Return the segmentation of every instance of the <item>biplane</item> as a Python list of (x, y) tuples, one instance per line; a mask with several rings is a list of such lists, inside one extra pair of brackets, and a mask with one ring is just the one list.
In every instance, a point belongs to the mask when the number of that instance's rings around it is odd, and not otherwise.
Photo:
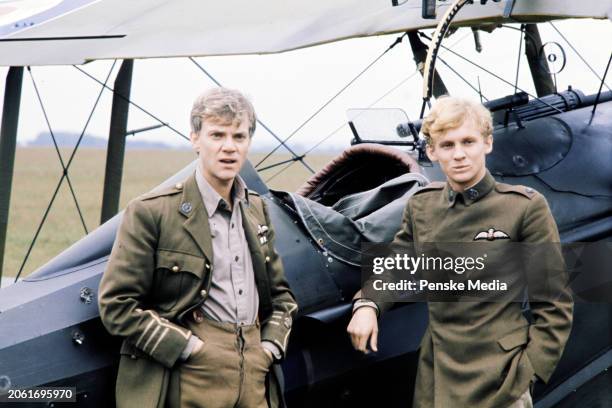
[[(607, 72), (594, 72), (600, 88), (588, 94), (573, 86), (559, 90), (551, 64), (567, 57), (564, 49), (551, 56), (538, 31), (538, 24), (568, 18), (607, 19), (612, 9), (612, 1), (504, 0), (479, 1), (405, 0), (284, 2), (259, 0), (214, 2), (187, 1), (49, 0), (40, 2), (12, 0), (0, 2), (0, 65), (11, 67), (7, 75), (0, 144), (0, 211), (8, 211), (23, 66), (78, 65), (101, 59), (125, 59), (115, 82), (103, 210), (104, 223), (30, 275), (0, 291), (0, 395), (10, 389), (45, 385), (77, 387), (77, 407), (112, 407), (120, 340), (107, 335), (98, 317), (96, 294), (121, 219), (117, 194), (122, 162), (133, 60), (145, 58), (277, 53), (349, 38), (397, 33), (408, 39), (418, 68), (423, 77), (423, 87), (414, 91), (424, 95), (419, 109), (423, 118), (430, 99), (448, 92), (436, 65), (442, 64), (438, 54), (456, 30), (471, 29), (478, 48), (480, 33), (504, 29), (519, 31), (536, 91), (533, 95), (504, 78), (497, 79), (513, 86), (516, 92), (482, 101), (493, 112), (495, 147), (486, 164), (497, 180), (532, 187), (546, 196), (564, 242), (611, 242), (612, 230), (612, 92), (606, 83)], [(425, 159), (419, 121), (396, 109), (352, 109), (347, 120), (353, 135), (353, 144), (293, 192), (270, 190), (261, 176), (263, 165), (247, 163), (240, 173), (250, 188), (260, 193), (268, 203), (277, 235), (277, 248), (301, 310), (291, 337), (289, 354), (282, 365), (287, 406), (404, 406), (411, 398), (419, 344), (427, 325), (426, 303), (401, 303), (382, 318), (378, 353), (362, 355), (352, 350), (345, 332), (351, 308), (351, 297), (360, 288), (362, 243), (389, 241), (397, 231), (405, 201), (419, 188), (442, 177), (440, 170)], [(612, 306), (604, 296), (593, 301), (576, 302), (573, 332), (555, 373), (547, 384), (538, 384), (535, 391), (536, 407), (609, 406), (612, 402), (609, 367), (612, 363)], [(194, 169), (195, 162), (160, 184), (159, 188), (184, 180)], [(282, 165), (304, 161), (279, 138), (280, 145), (292, 152), (293, 158)], [(596, 44), (606, 56), (612, 51), (609, 39)], [(610, 292), (612, 280), (608, 275), (597, 281)], [(482, 99), (484, 93), (470, 84)], [(6, 222), (0, 243), (4, 245)]]

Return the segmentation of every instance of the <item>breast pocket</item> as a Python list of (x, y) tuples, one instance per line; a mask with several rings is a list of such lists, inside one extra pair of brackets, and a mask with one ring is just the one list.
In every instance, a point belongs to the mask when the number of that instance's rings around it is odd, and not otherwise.
[(199, 286), (204, 276), (205, 271), (206, 259), (200, 256), (169, 250), (161, 249), (156, 252), (155, 267), (155, 279), (152, 300), (156, 308), (165, 311), (172, 309), (183, 296), (194, 286)]

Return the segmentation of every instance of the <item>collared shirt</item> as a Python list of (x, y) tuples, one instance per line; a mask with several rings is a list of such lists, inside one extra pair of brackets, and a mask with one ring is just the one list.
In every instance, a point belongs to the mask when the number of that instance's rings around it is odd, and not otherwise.
[(248, 203), (248, 193), (244, 181), (237, 175), (232, 188), (233, 208), (223, 199), (205, 179), (199, 165), (196, 169), (196, 181), (206, 209), (211, 232), (213, 251), (213, 269), (211, 285), (208, 297), (202, 307), (205, 314), (210, 318), (217, 321), (246, 325), (255, 323), (257, 315), (259, 301), (251, 256), (242, 223), (242, 214), (239, 202)]

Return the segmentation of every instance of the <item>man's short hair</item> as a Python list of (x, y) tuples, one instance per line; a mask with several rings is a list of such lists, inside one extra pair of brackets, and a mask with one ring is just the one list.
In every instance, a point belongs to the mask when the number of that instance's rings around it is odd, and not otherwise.
[(445, 96), (438, 99), (427, 116), (424, 120), (421, 127), (421, 131), (425, 137), (427, 144), (432, 145), (434, 137), (447, 131), (461, 127), (465, 121), (471, 120), (479, 130), (484, 139), (492, 135), (493, 127), (491, 114), (489, 110), (479, 103), (468, 99), (456, 97)]
[(202, 126), (202, 122), (209, 119), (226, 121), (232, 123), (236, 121), (240, 126), (240, 121), (245, 113), (249, 121), (249, 135), (253, 136), (256, 126), (256, 117), (253, 106), (249, 100), (240, 92), (236, 90), (220, 87), (210, 89), (204, 92), (195, 99), (190, 115), (191, 131), (195, 133), (199, 133)]

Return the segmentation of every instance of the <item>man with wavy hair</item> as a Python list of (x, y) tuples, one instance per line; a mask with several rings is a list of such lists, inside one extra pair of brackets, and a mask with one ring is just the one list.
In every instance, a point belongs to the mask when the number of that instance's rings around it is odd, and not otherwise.
[[(571, 329), (573, 302), (566, 285), (567, 280), (561, 253), (551, 246), (560, 241), (557, 228), (544, 197), (529, 187), (497, 183), (485, 167), (485, 158), (493, 149), (491, 114), (483, 105), (468, 100), (444, 96), (438, 100), (423, 123), (421, 131), (426, 137), (428, 158), (439, 163), (447, 181), (430, 183), (411, 197), (405, 207), (401, 228), (393, 240), (399, 247), (424, 243), (455, 243), (477, 241), (503, 246), (505, 242), (521, 242), (552, 248), (544, 254), (548, 266), (563, 273), (555, 279), (544, 279), (532, 271), (517, 271), (530, 294), (531, 324), (523, 315), (520, 302), (495, 301), (428, 302), (429, 324), (421, 343), (413, 407), (532, 407), (530, 386), (535, 380), (548, 381), (562, 353)], [(391, 307), (392, 303), (375, 301), (362, 297), (363, 288), (355, 297), (353, 316), (347, 330), (355, 348), (362, 351), (377, 350), (378, 316)], [(533, 295), (552, 288), (556, 296), (534, 299)]]
[(253, 106), (240, 92), (217, 87), (197, 97), (191, 112), (191, 143), (199, 156), (195, 172), (184, 182), (137, 198), (128, 205), (100, 286), (99, 304), (102, 321), (111, 334), (123, 337), (116, 391), (117, 406), (129, 408), (193, 407), (214, 408), (258, 408), (280, 406), (282, 393), (275, 378), (282, 372), (278, 366), (271, 370), (272, 364), (283, 358), (297, 305), (286, 281), (281, 260), (274, 248), (274, 231), (264, 202), (257, 193), (250, 191), (238, 173), (246, 159), (256, 124)]

